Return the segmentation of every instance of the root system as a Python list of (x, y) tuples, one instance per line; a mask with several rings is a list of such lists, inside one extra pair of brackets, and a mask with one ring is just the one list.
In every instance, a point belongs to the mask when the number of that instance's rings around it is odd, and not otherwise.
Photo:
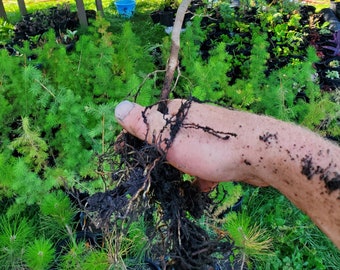
[[(182, 104), (177, 115), (167, 121), (164, 129), (170, 130), (169, 138), (161, 137), (151, 145), (134, 137), (123, 131), (115, 143), (114, 160), (119, 160), (118, 164), (114, 164), (114, 178), (117, 183), (113, 190), (97, 193), (88, 198), (86, 210), (98, 213), (94, 222), (97, 227), (110, 229), (118, 224), (122, 227), (115, 232), (125, 233), (121, 222), (125, 222), (125, 230), (131, 222), (142, 216), (147, 226), (147, 235), (151, 244), (152, 259), (160, 261), (163, 269), (206, 269), (214, 264), (214, 254), (220, 253), (227, 257), (232, 250), (232, 244), (225, 238), (221, 239), (217, 236), (207, 231), (200, 225), (199, 220), (204, 214), (208, 216), (210, 207), (213, 202), (207, 194), (202, 192), (189, 180), (183, 180), (184, 175), (166, 161), (166, 152), (175, 138), (178, 131), (182, 128), (201, 128), (206, 131), (206, 127), (186, 127), (183, 122), (190, 108), (192, 100)], [(207, 130), (211, 135), (224, 137), (232, 135), (215, 133), (212, 129)], [(157, 146), (160, 143), (165, 143), (166, 148), (162, 153)]]

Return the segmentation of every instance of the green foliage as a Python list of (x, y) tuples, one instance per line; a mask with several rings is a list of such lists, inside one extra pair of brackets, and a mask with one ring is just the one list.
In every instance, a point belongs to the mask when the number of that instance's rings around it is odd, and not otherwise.
[(105, 270), (110, 269), (110, 264), (109, 264), (107, 252), (100, 250), (92, 250), (86, 258), (85, 258), (83, 263), (82, 264), (82, 268), (80, 269), (87, 270), (94, 270), (92, 269)]
[[(65, 228), (73, 223), (73, 219), (75, 215), (75, 211), (72, 206), (69, 198), (61, 191), (53, 192), (45, 195), (40, 204), (40, 209), (42, 214), (47, 217), (51, 218), (51, 224), (54, 227), (52, 231), (56, 232), (59, 229), (55, 229), (58, 227), (65, 230)], [(47, 228), (50, 229), (52, 228)]]
[(85, 242), (83, 242), (77, 243), (73, 241), (74, 242), (70, 242), (69, 246), (66, 249), (66, 253), (62, 256), (60, 264), (61, 269), (82, 269), (82, 266), (87, 255), (90, 250), (87, 250)]
[[(96, 154), (105, 152), (110, 146), (118, 129), (112, 113), (115, 105), (130, 94), (139, 90), (139, 100), (146, 104), (153, 102), (157, 92), (148, 82), (140, 88), (145, 75), (151, 72), (153, 68), (152, 59), (145, 56), (145, 50), (140, 46), (138, 38), (131, 30), (131, 24), (127, 22), (120, 33), (114, 35), (108, 31), (109, 23), (103, 19), (98, 19), (86, 34), (81, 35), (74, 51), (68, 53), (63, 45), (57, 43), (54, 32), (50, 31), (43, 35), (44, 45), (35, 49), (30, 49), (28, 43), (18, 49), (22, 56), (10, 56), (1, 49), (0, 78), (0, 115), (2, 120), (1, 135), (4, 164), (2, 168), (8, 176), (1, 183), (2, 190), (6, 189), (6, 194), (18, 193), (17, 202), (36, 203), (40, 195), (56, 185), (76, 186), (81, 189), (91, 188), (88, 183), (81, 183), (83, 178), (89, 177), (100, 181), (101, 177), (96, 172), (97, 163)], [(22, 185), (23, 180), (30, 185)], [(32, 60), (32, 53), (37, 56)], [(103, 188), (98, 182), (97, 187)], [(14, 131), (9, 127), (15, 127)]]
[(11, 39), (14, 32), (14, 28), (13, 25), (8, 22), (2, 18), (0, 18), (0, 46), (2, 46), (4, 45)]
[(12, 167), (8, 162), (10, 158), (8, 154), (6, 153), (0, 153), (0, 173), (2, 177), (0, 184), (0, 194), (1, 198), (9, 197), (13, 196), (13, 191), (11, 187), (13, 175)]
[(304, 42), (303, 35), (300, 31), (297, 31), (301, 26), (299, 22), (302, 17), (297, 13), (291, 15), (289, 20), (285, 22), (286, 21), (280, 21), (280, 23), (276, 23), (269, 31), (271, 32), (271, 39), (276, 42), (278, 46), (275, 47), (274, 53), (277, 57), (290, 55), (292, 48), (297, 54), (299, 51), (299, 49)]
[(289, 200), (272, 188), (261, 188), (247, 187), (244, 200), (244, 209), (251, 217), (255, 217), (259, 226), (269, 232), (275, 252), (275, 256), (264, 262), (260, 262), (256, 266), (257, 269), (332, 269), (337, 269), (340, 264), (340, 252), (330, 241), (312, 222), (311, 220), (292, 204)]
[(72, 205), (70, 199), (62, 191), (58, 190), (45, 195), (42, 199), (39, 206), (40, 206), (39, 229), (39, 233), (43, 235), (47, 238), (61, 246), (61, 248), (68, 248), (68, 246), (64, 247), (59, 243), (64, 243), (68, 241), (70, 245), (72, 243), (76, 246), (76, 236), (74, 231), (74, 227), (78, 226), (82, 226), (82, 224), (77, 224), (75, 221), (75, 217), (78, 210)]
[(130, 94), (139, 93), (135, 97), (137, 102), (146, 106), (156, 102), (160, 93), (159, 89), (156, 89), (150, 84), (141, 85), (141, 81), (140, 78), (146, 77), (154, 68), (152, 61), (151, 55), (147, 53), (140, 43), (140, 41), (132, 31), (132, 27), (130, 23), (126, 23), (123, 28), (122, 33), (118, 40), (117, 47), (117, 52), (114, 56), (113, 60), (115, 77), (114, 82), (115, 87), (114, 91), (121, 93), (126, 92), (126, 88), (130, 89)]
[(38, 131), (31, 130), (29, 123), (29, 119), (26, 117), (22, 117), (22, 131), (19, 136), (11, 142), (10, 147), (14, 150), (18, 151), (24, 157), (24, 161), (30, 166), (31, 166), (34, 171), (39, 172), (43, 167), (48, 155), (46, 152), (48, 148), (47, 144), (44, 140), (40, 138)]
[[(110, 261), (112, 261), (108, 254), (108, 250), (104, 247), (100, 249), (94, 249), (94, 247), (89, 246), (86, 242), (82, 241), (77, 241), (73, 238), (68, 244), (68, 245), (64, 247), (63, 254), (59, 259), (58, 265), (60, 269), (83, 269), (87, 270), (94, 269), (110, 269), (111, 264)], [(115, 265), (113, 269), (118, 269)]]
[(17, 217), (13, 218), (9, 218), (5, 216), (0, 216), (0, 262), (2, 269), (20, 269), (23, 263), (22, 261), (26, 246), (32, 239), (34, 230), (31, 223), (25, 218), (19, 218)]
[(243, 108), (251, 105), (255, 102), (262, 98), (262, 94), (261, 96), (256, 95), (256, 92), (263, 88), (265, 83), (267, 79), (265, 75), (265, 72), (267, 68), (266, 64), (269, 57), (269, 53), (267, 51), (268, 48), (267, 35), (259, 30), (257, 27), (252, 27), (252, 45), (251, 54), (248, 60), (243, 63), (242, 77), (236, 81), (236, 83), (230, 87), (227, 91), (227, 96), (231, 98), (230, 105), (239, 108)]
[(222, 182), (218, 184), (218, 185), (209, 195), (210, 197), (217, 205), (215, 209), (213, 209), (214, 216), (218, 216), (222, 214), (228, 209), (229, 209), (233, 206), (239, 201), (242, 196), (243, 191), (241, 185), (231, 182)]
[[(312, 65), (317, 59), (314, 49), (310, 48), (309, 47), (305, 61), (295, 61), (280, 69), (273, 71), (268, 77), (262, 87), (257, 90), (257, 94), (259, 97), (259, 102), (253, 105), (256, 112), (264, 113), (286, 121), (292, 120), (296, 122), (301, 122), (312, 113), (314, 113), (310, 108), (315, 104), (322, 101), (318, 87), (312, 79), (312, 76), (315, 72)], [(309, 98), (309, 104), (304, 100), (300, 100), (296, 99), (298, 93), (305, 93)], [(324, 115), (319, 116), (324, 118)]]
[[(134, 33), (130, 22), (123, 23), (119, 32), (109, 32), (110, 23), (99, 17), (88, 30), (80, 35), (74, 50), (68, 52), (63, 44), (58, 43), (54, 31), (47, 32), (41, 36), (42, 46), (32, 49), (27, 41), (18, 51), (17, 56), (11, 56), (4, 50), (0, 50), (0, 117), (1, 121), (0, 170), (2, 177), (0, 183), (0, 196), (2, 200), (13, 198), (2, 211), (10, 217), (28, 215), (27, 208), (39, 206), (41, 210), (34, 213), (30, 217), (41, 237), (30, 243), (35, 234), (33, 230), (24, 235), (23, 223), (13, 223), (2, 221), (1, 246), (5, 248), (0, 257), (8, 269), (18, 268), (26, 263), (29, 268), (44, 269), (48, 267), (54, 251), (49, 241), (57, 242), (68, 238), (70, 243), (60, 261), (62, 269), (80, 269), (109, 268), (108, 249), (104, 248), (95, 252), (84, 243), (76, 241), (74, 233), (74, 217), (77, 210), (72, 206), (68, 197), (58, 187), (74, 188), (91, 193), (112, 186), (110, 161), (99, 157), (112, 150), (112, 143), (120, 130), (113, 116), (114, 107), (124, 98), (134, 99), (145, 105), (155, 102), (159, 93), (154, 79), (144, 80), (154, 69), (153, 61), (147, 49), (141, 46), (139, 37)], [(131, 227), (125, 242), (129, 255), (142, 259), (147, 243), (139, 222)], [(6, 233), (12, 235), (13, 230), (17, 241), (7, 243)]]
[(54, 256), (55, 250), (54, 250), (52, 242), (46, 239), (40, 238), (42, 239), (36, 239), (28, 245), (28, 246), (24, 255), (24, 259), (26, 263), (26, 264), (30, 269), (41, 270), (48, 269), (48, 268), (52, 263), (54, 259)]
[[(0, 221), (0, 264), (6, 269), (26, 268), (47, 269), (55, 254), (51, 242), (69, 238), (68, 245), (58, 259), (58, 266), (62, 269), (108, 269), (115, 260), (114, 269), (126, 269), (127, 257), (134, 257), (141, 262), (148, 248), (143, 220), (132, 222), (123, 240), (122, 249), (118, 252), (113, 245), (115, 234), (108, 236), (103, 247), (97, 250), (83, 242), (77, 241), (74, 231), (74, 217), (76, 212), (67, 196), (59, 188), (70, 190), (74, 188), (91, 194), (109, 188), (115, 184), (111, 178), (111, 161), (104, 156), (112, 150), (112, 143), (120, 130), (113, 116), (114, 107), (123, 99), (135, 100), (143, 105), (150, 105), (159, 99), (160, 84), (150, 52), (160, 48), (162, 53), (157, 59), (163, 68), (169, 55), (170, 38), (166, 36), (162, 45), (151, 43), (156, 39), (152, 31), (140, 37), (140, 27), (132, 19), (115, 25), (102, 18), (98, 18), (87, 31), (79, 34), (74, 50), (69, 51), (57, 40), (53, 30), (41, 35), (41, 47), (32, 48), (27, 41), (22, 48), (16, 48), (18, 54), (10, 56), (6, 50), (0, 50), (0, 175), (0, 199), (5, 202)], [(244, 23), (226, 3), (221, 4), (222, 27), (230, 29), (230, 35), (224, 35), (214, 41), (206, 57), (201, 57), (201, 47), (209, 32), (209, 26), (202, 30), (200, 16), (196, 16), (194, 21), (181, 36), (181, 72), (174, 96), (186, 98), (191, 95), (201, 99), (302, 124), (325, 135), (340, 135), (338, 93), (321, 93), (312, 78), (315, 72), (312, 65), (317, 59), (313, 48), (303, 52), (298, 49), (302, 37), (298, 32), (300, 28), (298, 15), (285, 16), (286, 0), (277, 11), (273, 5), (256, 16), (257, 23)], [(246, 213), (228, 215), (224, 227), (241, 251), (240, 255), (255, 263), (258, 269), (336, 269), (339, 263), (339, 252), (308, 218), (292, 206), (279, 194), (255, 190), (244, 205)], [(212, 193), (220, 203), (218, 214), (236, 202), (242, 192), (241, 187), (226, 182), (218, 187), (227, 193)], [(268, 67), (269, 61), (274, 56), (268, 51), (275, 41), (279, 46), (273, 49), (280, 60), (290, 52), (303, 56), (298, 59), (294, 58), (284, 67)], [(264, 230), (270, 232), (275, 254), (269, 261), (265, 259), (268, 248), (268, 236)], [(0, 33), (6, 40), (11, 34), (11, 26), (2, 23)], [(233, 82), (227, 75), (235, 69), (239, 71), (239, 77)], [(309, 102), (296, 98), (298, 94), (307, 94)], [(225, 48), (236, 47), (233, 53), (227, 54)], [(245, 48), (251, 48), (250, 55), (241, 53)], [(255, 217), (258, 225), (254, 225), (254, 219), (249, 217)], [(36, 213), (28, 212), (39, 208)]]
[[(10, 216), (19, 214), (22, 210), (23, 212), (27, 206), (30, 206), (40, 201), (43, 196), (51, 189), (56, 186), (55, 179), (47, 179), (44, 181), (40, 178), (38, 174), (34, 173), (27, 165), (24, 160), (19, 158), (11, 163), (5, 165), (3, 170), (6, 170), (6, 177), (2, 178), (3, 188), (6, 192), (5, 193), (5, 197), (14, 196), (16, 202), (8, 208), (7, 213)], [(7, 170), (13, 170), (8, 172)]]
[(268, 232), (261, 228), (257, 225), (255, 225), (255, 221), (251, 219), (249, 215), (244, 212), (238, 213), (233, 212), (228, 215), (225, 220), (223, 227), (231, 238), (242, 254), (241, 257), (244, 257), (246, 261), (253, 260), (257, 263), (260, 261), (266, 261), (274, 254), (271, 250), (271, 239)]
[(96, 153), (104, 153), (108, 146), (107, 147), (106, 143), (114, 140), (115, 134), (115, 128), (116, 122), (112, 117), (112, 113), (117, 102), (113, 104), (102, 104), (98, 105), (92, 104), (85, 107), (85, 112), (92, 116), (95, 124), (88, 134), (92, 139), (94, 143), (93, 147)]
[(125, 252), (121, 254), (122, 257), (133, 258), (134, 258), (134, 264), (143, 262), (145, 258), (145, 253), (146, 255), (149, 240), (147, 236), (146, 235), (146, 229), (143, 217), (140, 218), (140, 219), (134, 222), (133, 221), (129, 227), (128, 226), (128, 231), (124, 237), (122, 243), (121, 250)]
[(230, 60), (230, 56), (225, 51), (225, 44), (223, 43), (216, 44), (216, 46), (210, 53), (209, 59), (205, 62), (200, 55), (200, 42), (203, 40), (204, 34), (199, 24), (200, 20), (196, 19), (193, 27), (188, 29), (183, 36), (183, 48), (182, 63), (185, 67), (183, 93), (186, 96), (191, 95), (200, 99), (203, 100), (217, 101), (222, 98), (225, 94), (226, 89), (228, 85), (228, 78), (225, 74), (231, 69)]

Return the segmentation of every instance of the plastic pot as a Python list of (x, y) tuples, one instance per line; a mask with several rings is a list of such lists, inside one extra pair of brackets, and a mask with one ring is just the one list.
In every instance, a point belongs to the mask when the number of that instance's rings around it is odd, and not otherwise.
[(115, 0), (115, 5), (119, 15), (120, 15), (126, 18), (130, 18), (133, 14), (135, 10), (136, 2), (133, 0), (117, 0), (116, 2)]
[(174, 12), (172, 11), (161, 11), (159, 15), (160, 17), (160, 24), (164, 26), (169, 26), (167, 27), (173, 26), (174, 22)]
[(339, 20), (336, 15), (334, 11), (330, 8), (325, 8), (320, 11), (320, 14), (322, 14), (323, 18), (326, 22), (329, 22), (329, 30), (336, 31), (340, 30), (340, 24)]

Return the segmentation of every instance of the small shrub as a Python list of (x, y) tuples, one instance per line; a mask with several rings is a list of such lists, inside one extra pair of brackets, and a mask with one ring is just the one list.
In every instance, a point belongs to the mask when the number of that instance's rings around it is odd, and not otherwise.
[(261, 229), (259, 226), (255, 225), (254, 221), (244, 212), (238, 214), (236, 213), (230, 213), (226, 218), (223, 227), (234, 243), (237, 248), (236, 253), (241, 252), (241, 254), (235, 254), (242, 258), (243, 258), (243, 263), (254, 261), (258, 263), (262, 261), (266, 261), (275, 254), (272, 250), (272, 241), (269, 232), (264, 229)]
[(26, 248), (29, 243), (33, 240), (34, 234), (34, 230), (30, 222), (25, 218), (21, 218), (17, 217), (13, 218), (9, 218), (5, 216), (0, 216), (0, 262), (2, 269), (18, 269), (22, 267), (23, 263), (23, 256)]
[(41, 238), (42, 239), (36, 239), (27, 246), (24, 256), (24, 260), (26, 264), (30, 269), (41, 270), (48, 269), (49, 267), (52, 263), (54, 259), (55, 251), (53, 247), (53, 243), (49, 240)]
[(3, 46), (5, 46), (11, 39), (14, 33), (14, 26), (2, 18), (0, 18), (0, 47)]

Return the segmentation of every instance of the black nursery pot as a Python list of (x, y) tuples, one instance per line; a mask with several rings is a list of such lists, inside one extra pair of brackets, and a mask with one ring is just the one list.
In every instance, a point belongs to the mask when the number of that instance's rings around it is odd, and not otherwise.
[(330, 7), (334, 12), (335, 14), (338, 19), (340, 18), (340, 2), (332, 1), (330, 1)]
[(171, 10), (166, 10), (162, 11), (156, 11), (151, 13), (150, 16), (154, 24), (160, 23), (161, 25), (166, 26), (173, 26), (174, 22), (174, 12)]
[[(316, 66), (320, 68), (320, 69), (339, 68), (340, 68), (340, 56), (335, 56), (333, 57), (329, 57), (322, 61), (318, 63), (316, 63)], [(332, 66), (332, 62), (335, 63), (333, 62), (338, 62), (339, 65), (337, 66)]]
[(336, 79), (326, 78), (325, 78), (323, 82), (323, 85), (327, 85), (329, 88), (330, 89), (335, 90), (333, 89), (338, 89), (340, 86), (340, 79), (334, 78)]
[(159, 14), (160, 20), (160, 24), (166, 26), (171, 27), (169, 26), (173, 26), (174, 22), (174, 12), (172, 11), (161, 11)]
[(333, 9), (329, 8), (325, 8), (321, 10), (320, 13), (325, 21), (330, 23), (329, 24), (328, 29), (334, 31), (340, 30), (340, 23), (338, 18), (335, 13)]
[(152, 12), (150, 15), (151, 18), (154, 24), (160, 23), (160, 11), (154, 11), (156, 12)]
[(325, 68), (318, 71), (318, 75), (319, 74), (321, 88), (327, 91), (331, 91), (340, 87), (340, 78), (332, 78), (328, 77), (327, 72), (328, 71), (334, 71), (339, 73), (340, 75), (340, 69), (339, 67), (337, 68)]

